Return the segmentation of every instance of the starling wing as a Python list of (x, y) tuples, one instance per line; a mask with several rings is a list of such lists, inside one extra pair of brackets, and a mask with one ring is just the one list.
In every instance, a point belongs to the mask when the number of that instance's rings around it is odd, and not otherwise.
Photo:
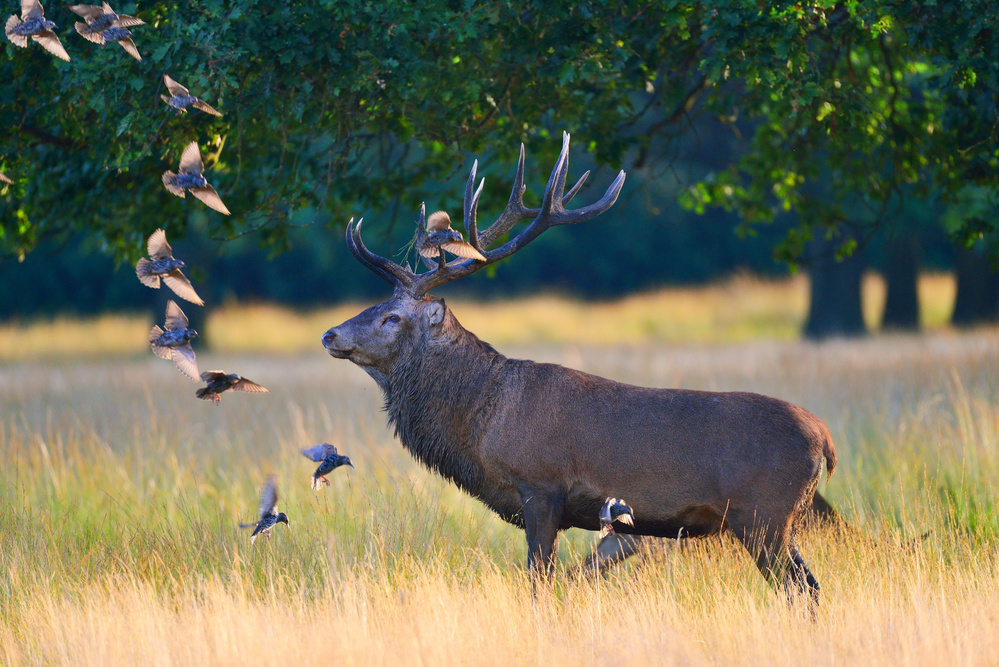
[(276, 479), (274, 475), (269, 475), (261, 494), (259, 512), (261, 519), (265, 517), (270, 516), (276, 513), (278, 497)]
[(190, 342), (172, 349), (172, 359), (177, 367), (184, 375), (197, 382), (199, 378), (198, 368), (197, 367), (196, 356)]
[(151, 330), (149, 336), (149, 341), (153, 352), (159, 357), (163, 359), (171, 360), (173, 356), (172, 350), (170, 347), (157, 344), (156, 342), (164, 332), (159, 326), (154, 326)]
[(180, 308), (173, 300), (169, 300), (166, 307), (165, 323), (165, 327), (167, 331), (186, 329), (189, 325), (189, 321), (187, 317)]
[(162, 176), (162, 181), (166, 189), (174, 195), (182, 198), (186, 198), (184, 188), (178, 186), (176, 182), (179, 175), (167, 169)]
[(601, 523), (610, 524), (612, 521), (611, 510), (611, 506), (616, 503), (616, 498), (608, 498), (607, 500), (600, 510), (599, 517)]
[(162, 229), (158, 229), (148, 238), (147, 245), (147, 253), (149, 257), (155, 260), (168, 258), (172, 257), (172, 248), (168, 243), (165, 233)]
[(198, 199), (204, 203), (210, 208), (225, 215), (232, 215), (224, 204), (214, 187), (210, 185), (204, 185), (206, 186), (189, 188), (189, 192)]
[(96, 31), (86, 24), (81, 22), (75, 22), (74, 27), (77, 32), (87, 40), (102, 46), (106, 45), (106, 41), (103, 35), (100, 31)]
[(301, 452), (304, 456), (315, 462), (319, 462), (328, 457), (338, 454), (336, 447), (329, 444), (322, 444), (310, 448), (302, 449)]
[(448, 213), (442, 210), (432, 213), (427, 219), (427, 232), (442, 231), (450, 228), (451, 222)]
[(201, 174), (204, 169), (203, 163), (199, 146), (197, 141), (193, 141), (185, 147), (180, 159), (179, 168), (179, 172), (186, 173)]
[(114, 13), (106, 3), (103, 8), (95, 5), (77, 5), (69, 6), (68, 9), (82, 18), (88, 23), (92, 22), (106, 13)]
[(13, 31), (21, 24), (21, 20), (15, 15), (11, 15), (8, 20), (5, 26), (5, 33), (10, 41), (17, 46), (24, 48), (28, 46), (28, 37), (24, 35), (20, 35)]
[(180, 269), (176, 269), (161, 277), (163, 282), (178, 296), (190, 302), (200, 306), (204, 305), (204, 301), (197, 294), (192, 285)]
[(195, 108), (212, 115), (221, 117), (223, 114), (212, 107), (200, 99), (196, 99), (196, 101), (191, 105)]
[(31, 37), (51, 54), (65, 61), (70, 61), (70, 57), (64, 48), (56, 34), (50, 30), (45, 30)]
[(0, 182), (4, 183), (11, 184), (14, 182), (4, 174), (0, 171)]
[(145, 24), (145, 22), (138, 18), (126, 15), (118, 15), (117, 23), (122, 27), (126, 28)]
[(459, 241), (453, 241), (441, 244), (441, 248), (459, 257), (486, 261), (486, 257), (469, 243), (463, 240)]
[(181, 85), (165, 74), (163, 78), (165, 85), (171, 96), (176, 97), (182, 97), (189, 96), (189, 92), (187, 88)]
[(123, 49), (131, 56), (138, 61), (142, 60), (141, 56), (135, 44), (131, 38), (126, 36), (117, 41)]
[(32, 19), (39, 19), (43, 18), (43, 8), (39, 0), (21, 0), (21, 17), (24, 22)]
[(148, 287), (159, 289), (161, 280), (160, 276), (154, 273), (152, 262), (146, 258), (140, 258), (137, 263), (136, 268), (136, 275), (141, 282)]
[(213, 382), (226, 376), (226, 372), (219, 370), (215, 370), (213, 371), (208, 371), (200, 373), (200, 379), (207, 383)]
[(269, 390), (262, 386), (250, 380), (241, 377), (231, 388), (234, 391), (238, 391), (248, 393), (269, 393)]

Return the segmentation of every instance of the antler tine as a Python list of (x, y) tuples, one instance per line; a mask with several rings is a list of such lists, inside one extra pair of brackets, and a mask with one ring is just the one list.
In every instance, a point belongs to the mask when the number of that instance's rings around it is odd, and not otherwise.
[(359, 219), (355, 225), (353, 217), (347, 224), (346, 235), (347, 245), (353, 255), (360, 263), (390, 284), (397, 288), (401, 287), (408, 289), (412, 287), (415, 275), (399, 265), (368, 250), (361, 239), (360, 229), (364, 219)]
[[(562, 150), (548, 181), (541, 209), (528, 209), (523, 206), (524, 149), (522, 144), (517, 174), (509, 203), (500, 218), (479, 237), (480, 249), (486, 257), (486, 261), (472, 259), (458, 260), (448, 263), (444, 261), (442, 252), (436, 269), (416, 277), (408, 289), (412, 295), (419, 297), (436, 287), (474, 272), (483, 267), (508, 257), (532, 241), (549, 228), (559, 225), (579, 223), (593, 218), (607, 210), (616, 202), (627, 175), (621, 170), (599, 200), (580, 209), (567, 210), (563, 207), (577, 194), (590, 173), (585, 172), (568, 193), (563, 194), (568, 170), (569, 134), (564, 132)], [(484, 250), (495, 238), (509, 230), (516, 221), (532, 216), (533, 220), (522, 232), (495, 250)], [(465, 194), (471, 191), (471, 178)], [(472, 200), (477, 205), (478, 191)]]
[(475, 249), (480, 251), (477, 226), (477, 207), (480, 196), (484, 186), (485, 178), (481, 179), (478, 187), (473, 194), (472, 190), (476, 176), (478, 163), (477, 158), (473, 163), (466, 186), (463, 202), (464, 206), (463, 217), (464, 226), (468, 236), (468, 241)]
[(526, 208), (523, 203), (523, 196), (526, 189), (524, 182), (525, 160), (525, 148), (523, 142), (520, 147), (520, 155), (510, 198), (505, 210), (490, 227), (481, 234), (479, 239), (480, 249), (488, 248), (491, 243), (511, 229), (517, 222), (534, 217), (537, 212)]

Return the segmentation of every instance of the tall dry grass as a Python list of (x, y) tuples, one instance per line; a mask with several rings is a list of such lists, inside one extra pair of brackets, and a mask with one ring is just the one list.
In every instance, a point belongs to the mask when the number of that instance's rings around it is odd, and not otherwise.
[[(780, 664), (997, 664), (999, 643), (994, 630), (999, 614), (999, 483), (999, 331), (987, 329), (812, 344), (771, 340), (709, 345), (639, 341), (628, 344), (499, 343), (506, 354), (562, 363), (624, 381), (654, 386), (752, 390), (786, 398), (816, 413), (831, 426), (841, 465), (823, 490), (856, 529), (846, 536), (821, 530), (803, 535), (800, 549), (823, 587), (818, 622), (810, 623), (770, 591), (743, 549), (727, 538), (660, 546), (602, 579), (571, 581), (563, 574), (553, 592), (534, 600), (524, 579), (524, 535), (416, 464), (389, 433), (374, 382), (347, 362), (330, 359), (312, 343), (305, 354), (201, 353), (200, 365), (238, 371), (270, 387), (271, 395), (226, 395), (218, 408), (194, 398), (195, 385), (154, 356), (7, 362), (0, 369), (0, 571), (0, 663), (7, 664)], [(252, 546), (236, 524), (253, 516), (260, 485), (269, 472), (277, 473), (291, 526)], [(296, 450), (326, 440), (350, 455), (358, 468), (334, 473), (331, 488), (315, 494), (308, 485), (312, 467)], [(595, 543), (593, 533), (572, 530), (561, 540), (560, 563), (569, 567)], [(340, 316), (314, 323), (313, 340)], [(472, 328), (460, 304), (456, 315)]]

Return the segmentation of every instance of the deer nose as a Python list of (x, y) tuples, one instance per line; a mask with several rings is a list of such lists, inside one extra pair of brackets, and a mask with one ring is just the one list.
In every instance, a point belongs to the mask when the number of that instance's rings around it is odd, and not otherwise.
[(329, 348), (332, 344), (336, 337), (335, 332), (331, 329), (325, 333), (322, 337), (322, 342), (325, 348)]

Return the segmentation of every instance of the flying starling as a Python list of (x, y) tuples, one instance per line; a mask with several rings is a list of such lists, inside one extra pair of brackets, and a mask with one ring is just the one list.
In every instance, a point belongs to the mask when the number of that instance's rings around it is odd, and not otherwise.
[(486, 257), (469, 243), (465, 241), (459, 232), (451, 228), (451, 222), (448, 214), (444, 211), (437, 211), (427, 218), (426, 227), (427, 235), (422, 237), (417, 249), (420, 255), (430, 258), (438, 258), (441, 249), (463, 258), (472, 258), (482, 261), (486, 261)]
[(627, 505), (623, 499), (612, 498), (608, 498), (600, 511), (599, 517), (600, 523), (600, 534), (602, 538), (615, 533), (612, 522), (617, 521), (630, 526), (634, 526), (634, 514), (631, 507)]
[(192, 107), (215, 116), (222, 116), (222, 113), (216, 110), (199, 98), (194, 96), (190, 95), (189, 90), (172, 79), (165, 73), (163, 79), (170, 96), (165, 95), (161, 95), (161, 99), (170, 106), (178, 110), (179, 113), (185, 114), (188, 107)]
[(214, 210), (227, 215), (231, 214), (220, 198), (216, 190), (210, 185), (202, 174), (204, 167), (198, 142), (194, 141), (185, 148), (180, 159), (178, 173), (167, 171), (163, 173), (162, 179), (165, 186), (171, 193), (183, 198), (186, 190)]
[(167, 241), (165, 233), (162, 229), (158, 229), (149, 238), (147, 244), (147, 250), (151, 259), (141, 258), (136, 265), (136, 274), (140, 281), (148, 287), (159, 289), (161, 280), (178, 296), (197, 305), (204, 305), (203, 300), (198, 296), (190, 282), (180, 269), (186, 266), (183, 261), (173, 258), (171, 248)]
[(189, 378), (197, 382), (199, 378), (196, 357), (190, 342), (194, 338), (198, 336), (197, 331), (189, 327), (189, 322), (186, 316), (173, 300), (167, 302), (164, 330), (155, 325), (150, 332), (149, 339), (152, 350), (156, 355), (164, 359), (172, 360), (180, 371)]
[(43, 8), (39, 0), (21, 0), (21, 19), (12, 14), (6, 23), (5, 31), (8, 38), (12, 43), (22, 48), (27, 47), (29, 36), (52, 54), (65, 61), (70, 61), (70, 57), (62, 45), (58, 37), (51, 29), (57, 27), (55, 23), (44, 18)]
[(254, 523), (239, 523), (241, 528), (254, 528), (251, 538), (252, 544), (259, 534), (265, 534), (270, 539), (270, 529), (282, 522), (290, 527), (287, 514), (277, 512), (277, 503), (278, 497), (275, 476), (270, 474), (261, 494), (259, 510), (260, 520)]
[(349, 458), (338, 454), (336, 447), (330, 444), (322, 444), (310, 448), (302, 449), (301, 453), (309, 459), (320, 464), (312, 475), (312, 488), (315, 490), (320, 488), (322, 483), (329, 485), (329, 481), (325, 476), (344, 464), (354, 468)]
[(14, 182), (4, 174), (0, 171), (0, 182), (4, 183), (11, 184)]
[(109, 42), (117, 42), (131, 56), (140, 62), (142, 59), (134, 42), (131, 38), (133, 33), (127, 28), (130, 26), (143, 25), (144, 21), (134, 17), (116, 14), (106, 2), (102, 7), (87, 5), (71, 5), (70, 9), (85, 19), (86, 23), (76, 22), (73, 26), (81, 36), (103, 47)]
[(117, 14), (108, 3), (104, 2), (102, 6), (92, 5), (77, 5), (69, 6), (70, 10), (84, 19), (85, 23), (76, 22), (75, 26), (78, 33), (87, 39), (101, 45), (105, 44), (105, 39), (101, 34), (117, 23), (121, 27), (126, 28), (145, 24), (143, 20), (130, 16)]
[(270, 393), (267, 389), (260, 385), (237, 374), (227, 374), (223, 371), (209, 371), (201, 373), (201, 380), (206, 382), (207, 386), (197, 390), (196, 395), (200, 399), (213, 401), (217, 406), (220, 402), (221, 398), (220, 394), (229, 390), (251, 393)]

